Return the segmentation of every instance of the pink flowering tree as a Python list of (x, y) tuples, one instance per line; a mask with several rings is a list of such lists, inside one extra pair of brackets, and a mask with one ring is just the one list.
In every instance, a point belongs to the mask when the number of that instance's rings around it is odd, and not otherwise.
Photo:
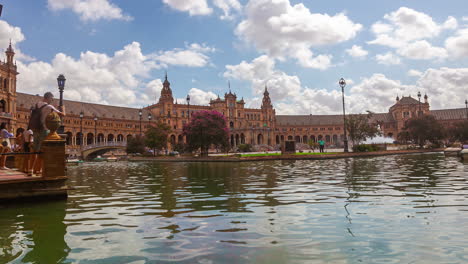
[(222, 114), (216, 111), (200, 111), (192, 114), (190, 122), (183, 127), (183, 134), (187, 137), (189, 149), (194, 150), (201, 149), (201, 156), (207, 156), (210, 145), (213, 145), (217, 147), (224, 147), (228, 145), (229, 131), (226, 122), (226, 120)]

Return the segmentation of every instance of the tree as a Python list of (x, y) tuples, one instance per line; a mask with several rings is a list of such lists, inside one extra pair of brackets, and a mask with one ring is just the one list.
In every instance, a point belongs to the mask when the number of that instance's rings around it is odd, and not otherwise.
[(455, 123), (453, 127), (449, 128), (448, 133), (451, 139), (453, 140), (457, 140), (463, 143), (468, 141), (468, 120), (466, 120), (456, 123)]
[(373, 114), (369, 112), (367, 115), (362, 114), (352, 115), (348, 115), (346, 125), (347, 130), (349, 139), (351, 140), (354, 146), (360, 145), (359, 144), (368, 138), (372, 138), (381, 135), (381, 133), (378, 128), (377, 124), (370, 122)]
[(315, 152), (315, 149), (318, 148), (319, 144), (317, 143), (312, 139), (310, 139), (307, 143), (312, 150), (313, 151)]
[(226, 120), (222, 114), (216, 111), (201, 111), (193, 113), (190, 122), (183, 127), (183, 132), (188, 140), (188, 146), (190, 150), (194, 150), (201, 149), (201, 156), (206, 156), (210, 145), (214, 145), (217, 147), (225, 147), (228, 143), (229, 131), (226, 124)]
[(444, 127), (436, 120), (434, 116), (430, 115), (423, 115), (421, 116), (412, 118), (406, 121), (403, 131), (399, 134), (399, 137), (411, 140), (422, 148), (427, 141), (433, 143), (437, 143), (444, 138), (445, 134)]
[(127, 138), (129, 139), (127, 141), (126, 151), (128, 154), (132, 154), (137, 153), (143, 154), (145, 151), (144, 139), (141, 136), (137, 135), (139, 136)]
[(146, 147), (147, 147), (153, 150), (153, 154), (156, 155), (156, 151), (157, 149), (161, 149), (167, 146), (167, 140), (168, 136), (171, 131), (171, 127), (165, 123), (159, 122), (154, 126), (150, 126), (145, 133), (145, 140), (144, 140)]

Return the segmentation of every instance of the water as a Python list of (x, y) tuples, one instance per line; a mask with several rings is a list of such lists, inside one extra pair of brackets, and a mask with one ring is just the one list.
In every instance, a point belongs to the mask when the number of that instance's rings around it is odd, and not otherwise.
[(316, 161), (281, 161), (230, 163), (90, 163), (69, 168), (70, 184), (80, 188), (71, 192), (68, 201), (4, 206), (0, 206), (0, 263), (175, 263), (467, 263), (468, 229), (468, 163), (462, 163), (456, 158), (447, 158), (440, 154), (413, 155)]

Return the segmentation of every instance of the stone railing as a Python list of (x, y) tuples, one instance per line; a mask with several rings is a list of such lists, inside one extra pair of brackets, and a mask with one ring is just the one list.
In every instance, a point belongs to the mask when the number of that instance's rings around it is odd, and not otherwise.
[(119, 141), (121, 142), (99, 142), (95, 144), (91, 144), (89, 145), (83, 146), (82, 150), (86, 150), (95, 148), (104, 147), (115, 147), (113, 146), (125, 147), (127, 144), (127, 142)]
[(0, 112), (0, 117), (5, 117), (12, 118), (13, 117), (12, 113), (4, 112)]

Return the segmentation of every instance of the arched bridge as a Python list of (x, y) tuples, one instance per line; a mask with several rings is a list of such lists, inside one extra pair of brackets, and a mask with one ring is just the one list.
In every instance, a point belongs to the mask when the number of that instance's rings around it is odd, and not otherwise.
[(92, 144), (84, 146), (83, 145), (82, 154), (83, 159), (87, 159), (88, 157), (93, 156), (101, 155), (108, 151), (113, 150), (120, 149), (125, 150), (126, 148), (127, 143), (125, 142), (99, 142), (101, 143)]

